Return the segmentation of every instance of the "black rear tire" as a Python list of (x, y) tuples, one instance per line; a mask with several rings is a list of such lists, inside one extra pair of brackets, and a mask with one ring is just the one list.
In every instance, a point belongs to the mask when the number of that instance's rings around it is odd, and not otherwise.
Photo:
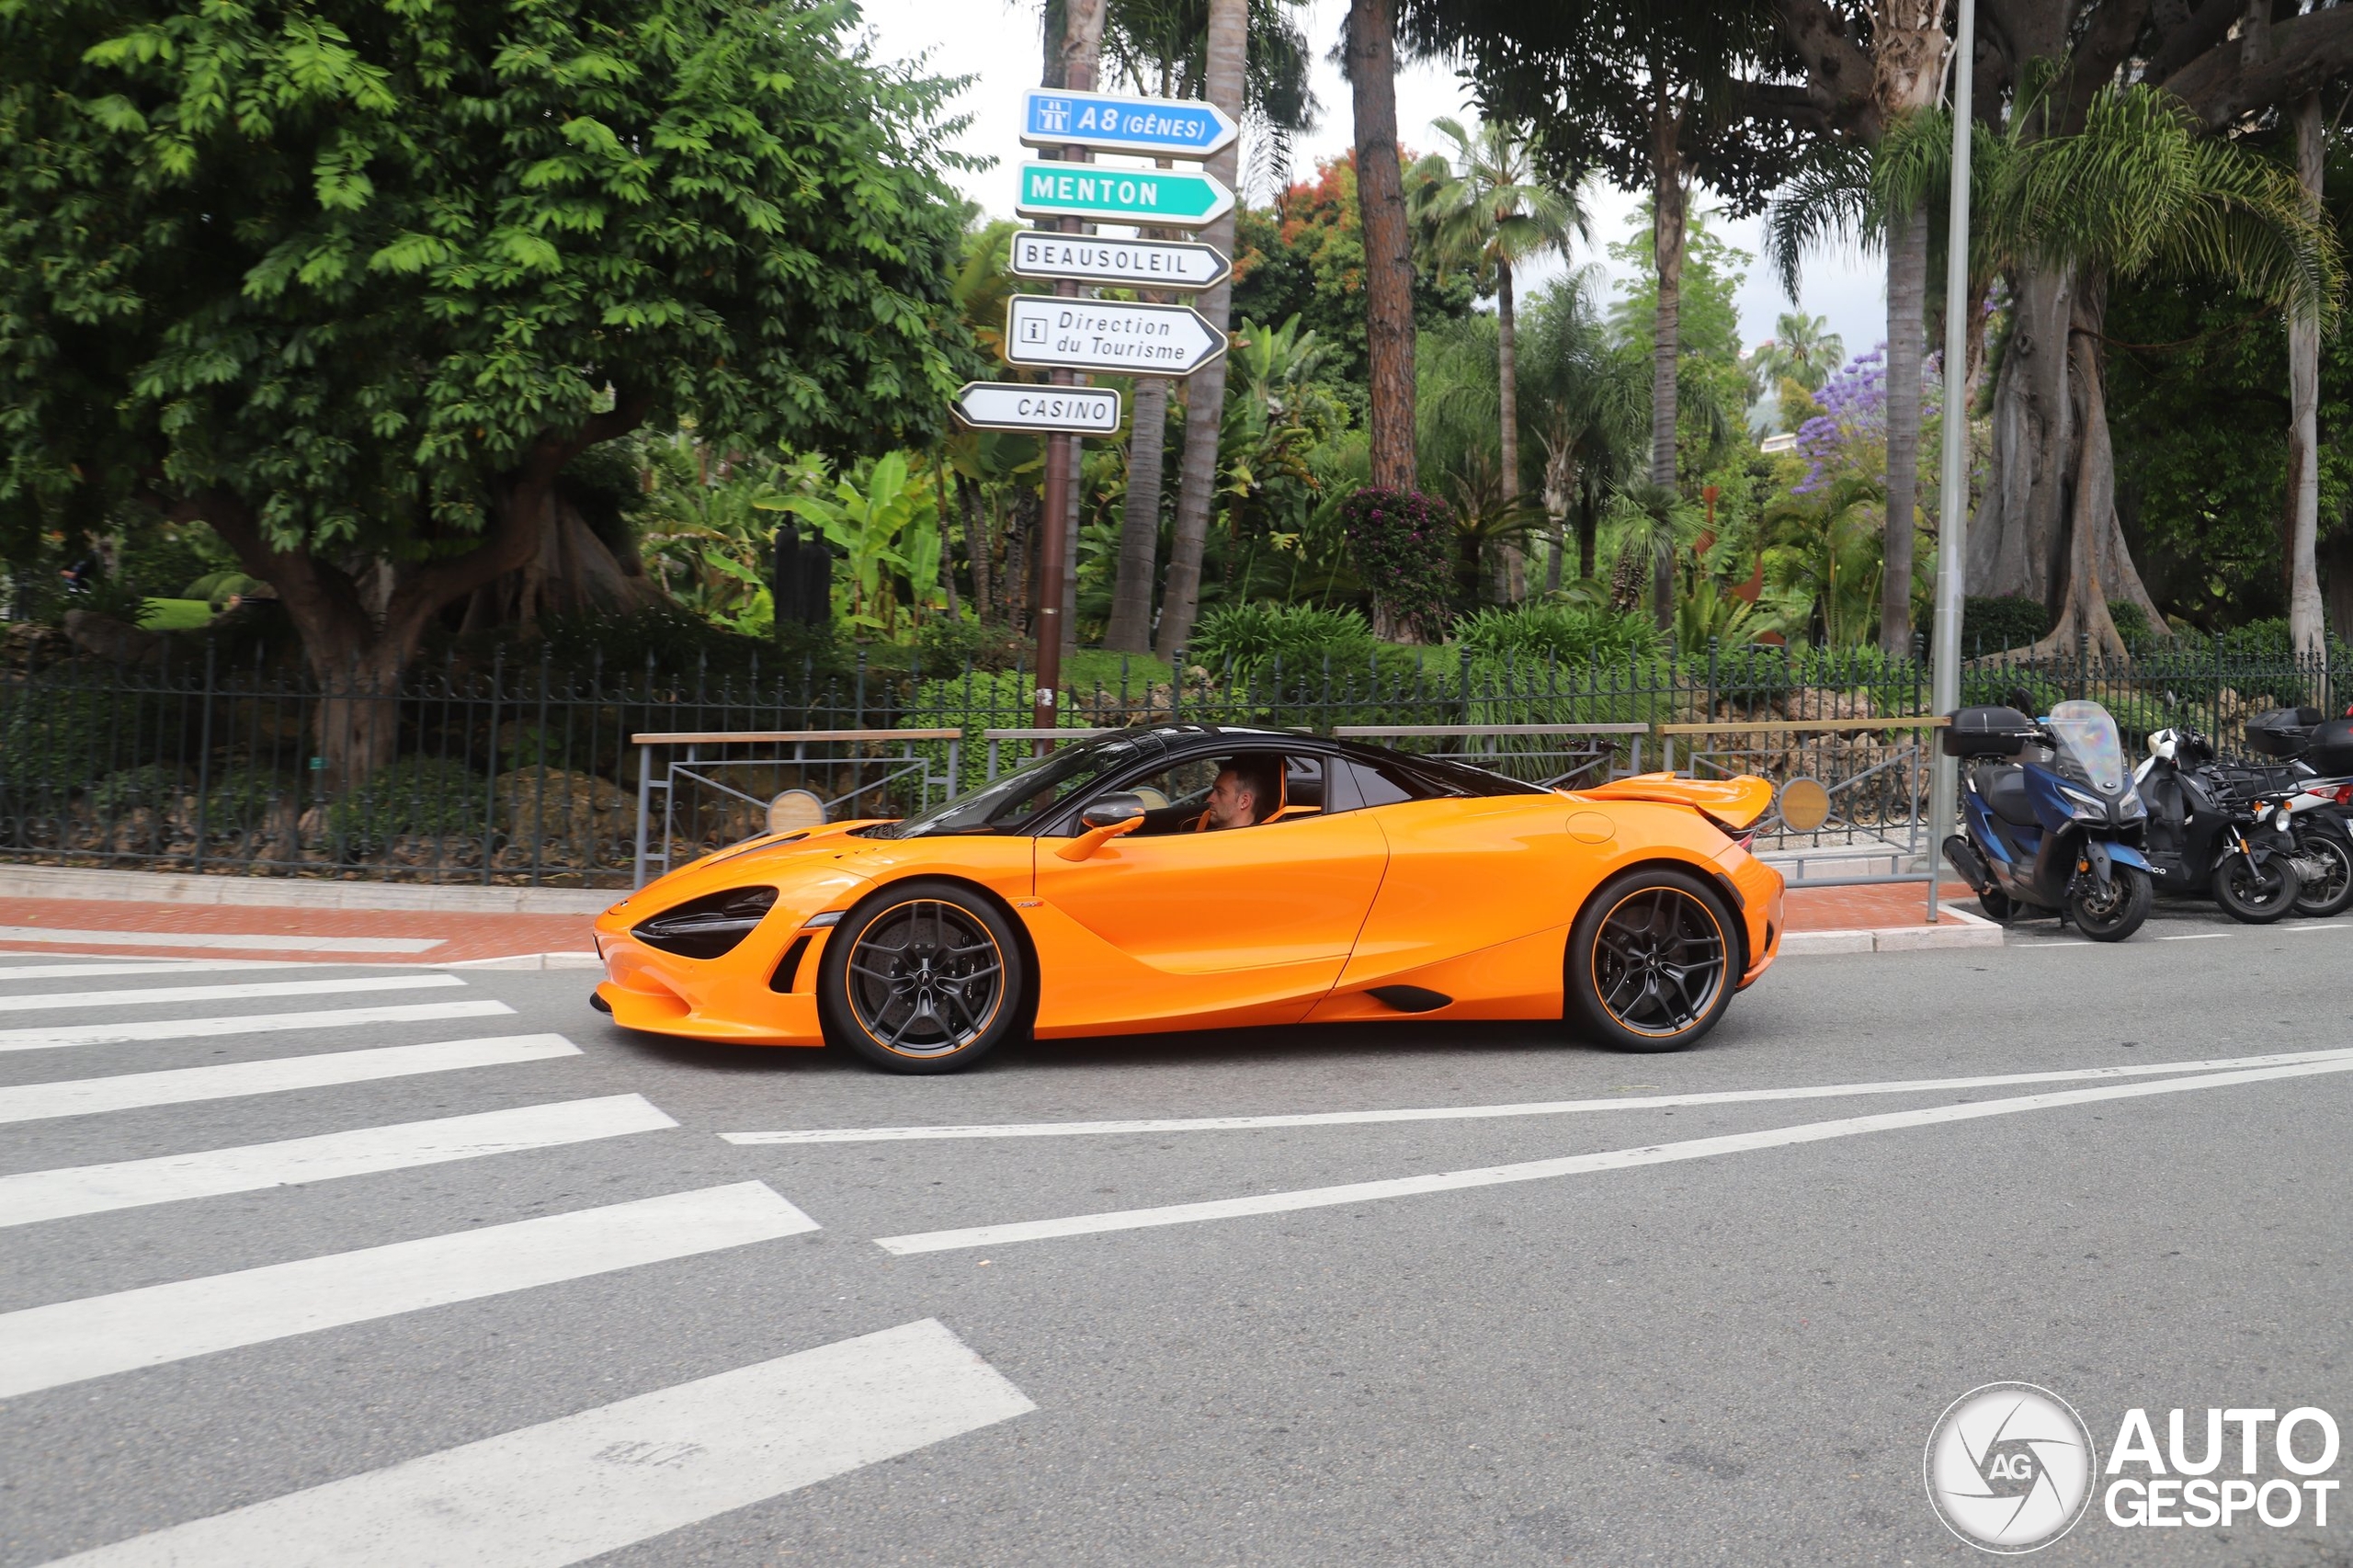
[(2225, 912), (2243, 923), (2256, 925), (2275, 923), (2292, 911), (2302, 892), (2301, 879), (2285, 856), (2275, 853), (2258, 865), (2250, 865), (2245, 856), (2231, 850), (2216, 864), (2211, 880), (2213, 896)]
[(2154, 888), (2149, 875), (2135, 867), (2112, 864), (2109, 869), (2110, 897), (2104, 901), (2097, 897), (2097, 884), (2081, 883), (2069, 896), (2067, 912), (2086, 937), (2095, 941), (2116, 942), (2127, 939), (2143, 925), (2154, 906)]
[(1693, 875), (1662, 868), (1639, 871), (1605, 887), (1588, 902), (1571, 929), (1564, 978), (1568, 1017), (1580, 1033), (1598, 1042), (1629, 1051), (1661, 1052), (1685, 1049), (1705, 1035), (1721, 1017), (1740, 981), (1741, 933), (1719, 892)]
[(913, 1074), (948, 1074), (971, 1066), (1024, 1027), (1029, 977), (1022, 949), (1006, 917), (987, 899), (967, 886), (941, 880), (920, 879), (884, 887), (847, 912), (824, 947), (816, 985), (821, 1020), (828, 1040), (890, 1072)]
[(1998, 888), (1989, 888), (1977, 894), (1977, 901), (1984, 915), (1997, 923), (2007, 924), (2012, 916), (2012, 905), (2007, 894)]
[(2299, 835), (2299, 855), (2303, 858), (2325, 859), (2331, 869), (2325, 880), (2303, 880), (2295, 905), (2296, 914), (2316, 917), (2333, 917), (2353, 904), (2353, 842), (2333, 831), (2312, 830)]

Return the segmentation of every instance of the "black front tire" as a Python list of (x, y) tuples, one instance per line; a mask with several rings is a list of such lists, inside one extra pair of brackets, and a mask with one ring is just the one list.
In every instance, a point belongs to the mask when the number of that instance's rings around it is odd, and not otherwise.
[(1693, 875), (1663, 868), (1637, 872), (1605, 887), (1590, 900), (1571, 928), (1564, 979), (1569, 1020), (1586, 1038), (1629, 1051), (1661, 1052), (1685, 1049), (1705, 1035), (1721, 1017), (1740, 981), (1741, 935), (1735, 918), (1717, 892)]
[(2227, 852), (2214, 869), (2211, 881), (2213, 896), (2225, 912), (2243, 923), (2259, 925), (2278, 922), (2293, 909), (2302, 892), (2301, 878), (2284, 854), (2273, 854), (2257, 865), (2250, 865), (2245, 854)]
[(966, 885), (924, 878), (885, 887), (855, 906), (841, 921), (824, 949), (817, 986), (820, 1017), (828, 1040), (888, 1071), (912, 1074), (949, 1074), (971, 1066), (1025, 1027), (1029, 974), (1022, 948), (1006, 918), (992, 902)]
[(2127, 939), (2142, 926), (2154, 908), (2154, 888), (2150, 876), (2134, 866), (2110, 865), (2109, 898), (2100, 899), (2097, 883), (2085, 878), (2070, 894), (2067, 912), (2085, 937), (2094, 941), (2117, 942)]

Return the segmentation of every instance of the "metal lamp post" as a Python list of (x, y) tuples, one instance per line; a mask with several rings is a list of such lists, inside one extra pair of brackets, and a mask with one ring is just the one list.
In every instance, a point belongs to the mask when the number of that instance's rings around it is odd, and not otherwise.
[[(1935, 713), (1948, 714), (1960, 705), (1960, 650), (1963, 605), (1963, 547), (1968, 508), (1968, 408), (1961, 400), (1965, 384), (1969, 290), (1971, 150), (1972, 130), (1974, 0), (1959, 0), (1951, 97), (1953, 133), (1949, 216), (1940, 520), (1931, 673), (1931, 702)], [(1932, 753), (1927, 853), (1928, 869), (1927, 924), (1938, 922), (1942, 837), (1951, 825), (1956, 807), (1957, 763), (1938, 745)]]

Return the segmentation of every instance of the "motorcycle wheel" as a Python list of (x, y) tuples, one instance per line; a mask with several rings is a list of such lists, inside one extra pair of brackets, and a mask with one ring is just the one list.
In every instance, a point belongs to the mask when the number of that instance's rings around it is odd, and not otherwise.
[(2069, 896), (2067, 912), (2086, 937), (2096, 941), (2115, 942), (2128, 938), (2143, 925), (2154, 906), (2154, 890), (2149, 875), (2134, 867), (2111, 866), (2109, 897), (2102, 899), (2096, 882), (2083, 880)]
[(2301, 880), (2292, 865), (2282, 856), (2275, 854), (2259, 865), (2251, 865), (2244, 855), (2231, 851), (2216, 865), (2212, 876), (2212, 892), (2218, 903), (2237, 921), (2257, 925), (2278, 922), (2294, 908), (2302, 891)]
[(2334, 916), (2353, 904), (2353, 844), (2331, 833), (2310, 833), (2300, 836), (2299, 852), (2303, 858), (2325, 859), (2330, 867), (2330, 874), (2320, 881), (2304, 881), (2294, 906), (2297, 914), (2317, 917)]

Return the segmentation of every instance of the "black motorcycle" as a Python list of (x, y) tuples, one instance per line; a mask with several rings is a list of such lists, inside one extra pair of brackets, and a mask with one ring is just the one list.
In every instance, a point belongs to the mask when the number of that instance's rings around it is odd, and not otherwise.
[(2136, 786), (2149, 810), (2144, 848), (2158, 892), (2180, 896), (2209, 894), (2233, 917), (2247, 924), (2269, 924), (2292, 912), (2303, 889), (2297, 842), (2287, 815), (2259, 795), (2243, 795), (2229, 778), (2215, 772), (2212, 744), (2193, 731), (2163, 729), (2149, 735), (2149, 756), (2135, 772)]
[(2266, 796), (2287, 807), (2305, 886), (2296, 906), (2299, 915), (2331, 917), (2353, 906), (2353, 722), (2326, 720), (2316, 708), (2275, 709), (2248, 718), (2244, 725), (2247, 750), (2256, 761), (2212, 764), (2210, 771), (2243, 797)]

